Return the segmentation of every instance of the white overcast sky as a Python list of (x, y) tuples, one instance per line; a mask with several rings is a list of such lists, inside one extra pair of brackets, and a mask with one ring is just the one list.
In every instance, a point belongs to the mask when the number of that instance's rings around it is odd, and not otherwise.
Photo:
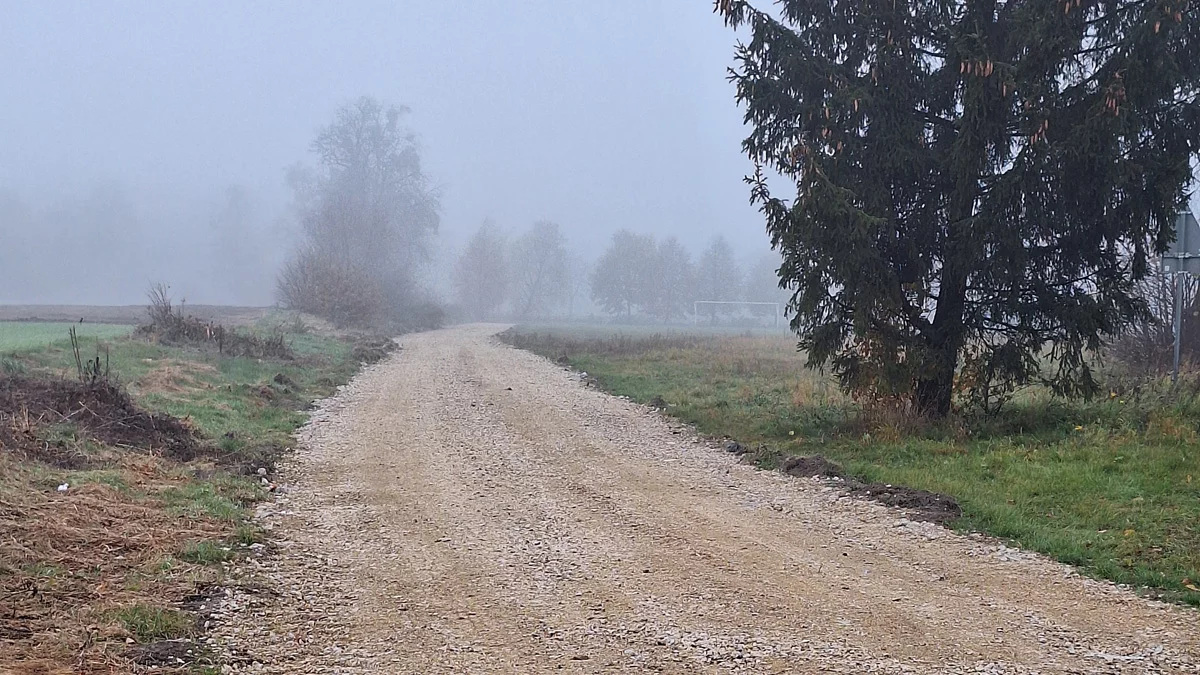
[(413, 108), (408, 122), (421, 139), (428, 172), (443, 189), (443, 226), (453, 242), (488, 216), (512, 230), (544, 217), (562, 223), (576, 247), (593, 256), (617, 227), (682, 236), (696, 251), (714, 234), (725, 234), (745, 256), (768, 250), (760, 216), (749, 204), (743, 178), (750, 166), (739, 150), (744, 129), (725, 70), (731, 64), (735, 37), (713, 12), (709, 0), (361, 0), (337, 2), (0, 0), (0, 185), (27, 196), (66, 194), (113, 182), (135, 192), (208, 196), (234, 184), (248, 186), (275, 208), (285, 202), (284, 168), (306, 157), (312, 134), (343, 103), (365, 94)]

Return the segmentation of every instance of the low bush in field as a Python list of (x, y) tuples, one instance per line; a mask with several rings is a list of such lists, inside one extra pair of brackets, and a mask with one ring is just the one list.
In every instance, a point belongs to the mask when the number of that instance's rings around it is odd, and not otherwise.
[(275, 326), (263, 334), (228, 328), (221, 324), (184, 314), (183, 310), (174, 306), (164, 286), (158, 284), (149, 291), (148, 322), (138, 327), (135, 334), (170, 345), (195, 344), (215, 346), (221, 355), (263, 358), (292, 359), (295, 355), (287, 341), (283, 326)]
[(378, 271), (352, 267), (337, 261), (316, 247), (306, 247), (297, 252), (284, 266), (279, 275), (277, 289), (281, 304), (285, 307), (325, 318), (339, 327), (371, 328), (396, 333), (426, 330), (441, 327), (446, 319), (445, 309), (439, 304), (426, 299), (416, 283), (406, 275), (380, 275)]

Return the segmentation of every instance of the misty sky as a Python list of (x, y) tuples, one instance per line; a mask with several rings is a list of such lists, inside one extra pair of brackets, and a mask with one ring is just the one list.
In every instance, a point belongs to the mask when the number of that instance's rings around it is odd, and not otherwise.
[(566, 0), (430, 0), (330, 2), (85, 2), (0, 0), (0, 186), (37, 201), (87, 191), (100, 184), (118, 184), (134, 196), (152, 193), (154, 200), (206, 200), (237, 184), (253, 192), (262, 211), (281, 210), (286, 204), (285, 168), (304, 159), (316, 128), (329, 121), (337, 107), (363, 94), (411, 107), (408, 123), (419, 135), (428, 172), (443, 191), (443, 229), (451, 246), (488, 216), (515, 230), (543, 217), (562, 223), (576, 247), (594, 256), (618, 227), (683, 236), (696, 251), (715, 233), (725, 234), (745, 256), (767, 249), (761, 218), (749, 204), (742, 178), (750, 166), (738, 147), (744, 131), (725, 70), (732, 62), (734, 38), (705, 0), (577, 2)]

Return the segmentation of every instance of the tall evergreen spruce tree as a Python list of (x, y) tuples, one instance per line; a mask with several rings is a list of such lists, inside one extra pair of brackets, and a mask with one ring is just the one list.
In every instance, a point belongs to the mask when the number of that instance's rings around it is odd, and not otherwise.
[[(774, 244), (784, 256), (780, 282), (795, 285), (793, 326), (812, 364), (830, 364), (848, 388), (911, 398), (920, 412), (948, 414), (956, 384), (1004, 387), (1041, 379), (1063, 394), (1090, 394), (1096, 387), (1086, 355), (1145, 309), (1132, 284), (1152, 271), (1155, 256), (1173, 237), (1173, 219), (1192, 181), (1191, 167), (1200, 139), (1200, 4), (1184, 0), (780, 0), (765, 10), (743, 0), (718, 0), (715, 7), (729, 25), (749, 31), (731, 75), (751, 133), (742, 145), (757, 167), (748, 181)], [(780, 199), (767, 187), (780, 185), (779, 175), (797, 189), (793, 199)]]

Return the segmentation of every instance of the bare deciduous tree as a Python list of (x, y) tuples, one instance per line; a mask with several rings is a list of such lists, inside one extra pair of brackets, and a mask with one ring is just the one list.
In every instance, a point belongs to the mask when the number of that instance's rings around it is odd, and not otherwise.
[[(754, 302), (776, 302), (785, 308), (791, 297), (791, 291), (781, 288), (778, 271), (783, 259), (776, 251), (758, 256), (746, 268), (746, 274), (743, 285), (742, 299)], [(776, 312), (776, 308), (761, 306), (752, 306), (747, 310), (753, 315), (770, 317)]]
[(1146, 302), (1149, 312), (1147, 317), (1131, 323), (1111, 344), (1109, 353), (1129, 374), (1142, 375), (1159, 374), (1170, 370), (1173, 362), (1174, 337), (1174, 284), (1178, 281), (1184, 284), (1184, 297), (1182, 325), (1181, 356), (1194, 367), (1200, 354), (1200, 298), (1196, 281), (1189, 275), (1183, 275), (1177, 280), (1166, 274), (1149, 275), (1139, 281), (1136, 288), (1141, 299)]
[[(274, 272), (265, 255), (267, 245), (263, 238), (263, 229), (259, 225), (254, 201), (247, 190), (239, 186), (232, 186), (226, 190), (222, 200), (210, 218), (210, 251), (214, 282), (218, 289), (229, 298), (250, 293), (250, 289), (269, 288), (270, 278)], [(262, 302), (269, 302), (268, 297), (263, 297)]]
[(332, 123), (320, 130), (311, 148), (319, 159), (315, 173), (297, 173), (293, 184), (304, 241), (280, 274), (278, 289), (283, 305), (325, 316), (343, 325), (382, 322), (406, 322), (419, 304), (415, 279), (417, 268), (428, 258), (430, 237), (438, 227), (438, 198), (423, 172), (414, 136), (399, 123), (407, 110), (364, 97), (340, 109)]
[(459, 302), (468, 317), (475, 320), (490, 318), (507, 300), (509, 271), (505, 249), (506, 242), (501, 231), (489, 220), (484, 222), (471, 238), (456, 264), (454, 281), (456, 294)]
[[(741, 300), (742, 276), (730, 244), (723, 236), (717, 236), (711, 242), (702, 255), (697, 268), (696, 300), (719, 301), (730, 301)], [(711, 320), (715, 320), (717, 312), (716, 306), (710, 305), (708, 311)]]
[(582, 301), (586, 299), (590, 283), (592, 265), (582, 256), (573, 253), (568, 256), (567, 313), (568, 317), (574, 317)]
[(556, 222), (538, 221), (514, 243), (511, 256), (511, 264), (514, 286), (514, 310), (519, 317), (543, 316), (560, 305), (566, 298), (566, 289), (569, 279), (567, 271), (567, 254), (565, 240)]

